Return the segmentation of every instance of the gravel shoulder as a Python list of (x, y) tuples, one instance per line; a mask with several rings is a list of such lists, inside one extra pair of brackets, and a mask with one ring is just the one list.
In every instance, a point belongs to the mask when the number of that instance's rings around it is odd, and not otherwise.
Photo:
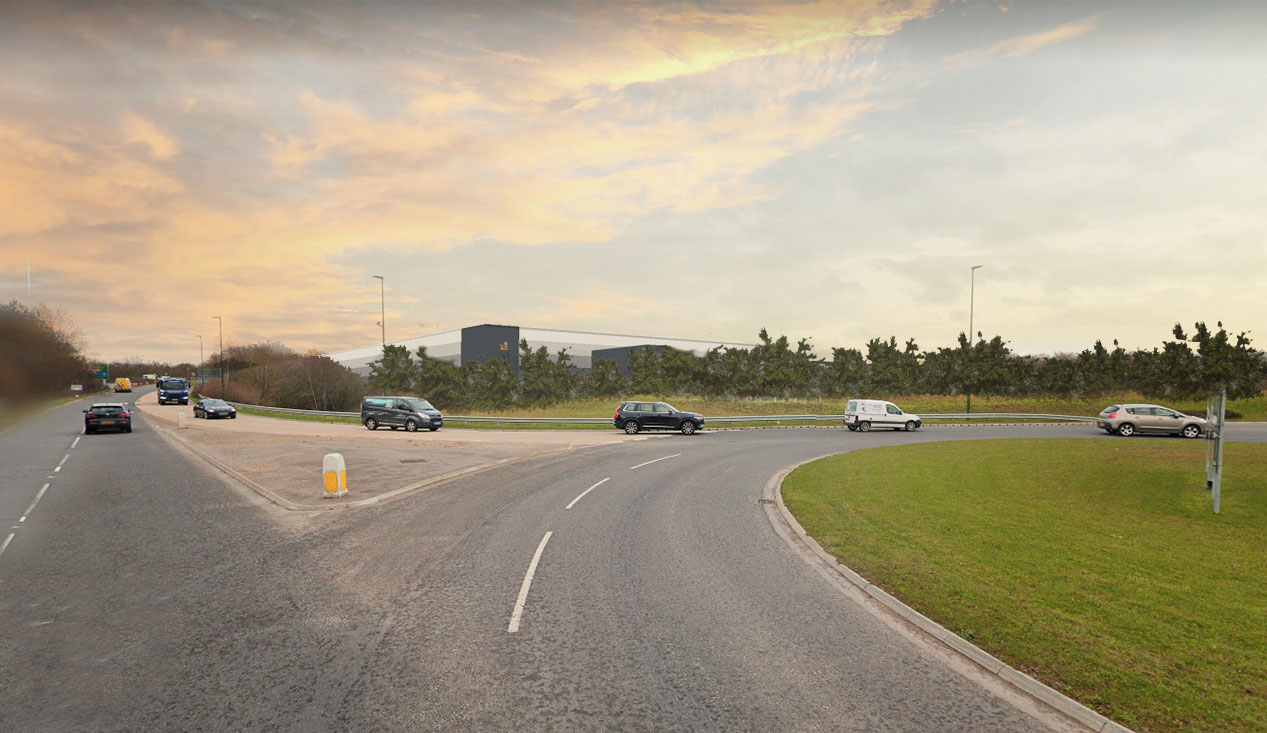
[[(232, 420), (193, 419), (192, 406), (158, 405), (154, 393), (139, 396), (134, 405), (157, 427), (263, 488), (304, 509), (326, 509), (424, 486), (453, 474), (590, 446), (647, 439), (615, 431), (490, 431), (443, 428), (436, 432), (370, 431), (355, 425), (295, 421), (242, 414)], [(339, 499), (324, 499), (322, 460), (327, 453), (342, 453), (347, 465), (349, 494)], [(177, 429), (177, 413), (186, 413), (186, 429)]]

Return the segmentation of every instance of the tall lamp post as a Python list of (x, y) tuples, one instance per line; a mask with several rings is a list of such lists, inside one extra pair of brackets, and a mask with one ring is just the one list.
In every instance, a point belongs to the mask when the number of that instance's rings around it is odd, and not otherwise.
[(380, 280), (380, 320), (382, 344), (385, 350), (385, 281), (383, 276), (376, 275), (372, 275), (372, 277)]
[(197, 381), (201, 374), (202, 365), (204, 361), (203, 337), (200, 333), (198, 336), (200, 345), (200, 359), (196, 371), (196, 375), (195, 380)]
[(224, 366), (222, 317), (217, 316), (212, 317), (219, 322), (219, 340), (220, 372), (221, 388), (220, 399), (226, 399), (226, 378)]
[[(983, 266), (981, 265), (971, 266), (970, 295), (970, 325), (968, 337), (968, 343), (969, 349), (968, 356), (971, 357), (972, 348), (975, 340), (974, 321), (975, 279), (975, 271)], [(967, 406), (966, 413), (971, 414), (971, 388), (967, 393)]]

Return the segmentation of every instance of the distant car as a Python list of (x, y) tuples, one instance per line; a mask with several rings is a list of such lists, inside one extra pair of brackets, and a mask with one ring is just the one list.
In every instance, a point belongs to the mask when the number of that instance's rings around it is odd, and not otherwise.
[(84, 410), (84, 434), (96, 433), (104, 427), (128, 433), (132, 432), (131, 418), (130, 413), (125, 405), (121, 403), (94, 403), (89, 408)]
[(847, 401), (842, 422), (851, 431), (867, 432), (874, 428), (890, 428), (896, 430), (914, 431), (922, 427), (922, 418), (918, 415), (906, 413), (893, 403), (880, 400), (855, 399)]
[(223, 418), (236, 419), (236, 411), (234, 407), (223, 400), (212, 398), (208, 398), (198, 401), (193, 408), (193, 414), (195, 418), (201, 417), (206, 418)]
[(116, 393), (123, 392), (132, 392), (132, 385), (130, 379), (125, 377), (120, 377), (115, 380), (114, 386), (114, 390)]
[(1110, 434), (1116, 434), (1127, 438), (1136, 434), (1176, 434), (1188, 438), (1197, 438), (1204, 434), (1209, 427), (1206, 419), (1189, 415), (1155, 404), (1121, 404), (1110, 406), (1104, 409), (1097, 418), (1096, 425)]
[(403, 396), (392, 396), (370, 397), (363, 397), (361, 408), (361, 422), (368, 430), (375, 430), (380, 426), (386, 426), (393, 430), (403, 427), (410, 433), (422, 428), (435, 432), (443, 426), (443, 414), (426, 400), (415, 397)]
[(613, 425), (631, 435), (636, 434), (642, 430), (675, 430), (689, 436), (705, 425), (705, 418), (698, 413), (681, 411), (664, 402), (627, 401), (620, 404), (614, 414)]

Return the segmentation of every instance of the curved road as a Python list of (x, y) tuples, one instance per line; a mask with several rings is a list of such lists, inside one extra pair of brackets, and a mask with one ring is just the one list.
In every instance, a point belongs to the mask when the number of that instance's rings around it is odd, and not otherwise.
[[(795, 730), (1044, 730), (1062, 721), (1040, 713), (1037, 719), (950, 668), (942, 657), (838, 589), (783, 541), (758, 502), (768, 479), (790, 464), (844, 450), (908, 442), (977, 437), (1102, 436), (1086, 427), (931, 428), (912, 434), (806, 430), (723, 431), (598, 446), (459, 479), (381, 506), (347, 512), (288, 514), (227, 481), (139, 421), (132, 435), (80, 436), (81, 406), (70, 404), (0, 435), (0, 542), (11, 535), (0, 561), (0, 730), (263, 729), (303, 730), (566, 729)], [(1267, 426), (1236, 426), (1240, 439), (1267, 440)]]

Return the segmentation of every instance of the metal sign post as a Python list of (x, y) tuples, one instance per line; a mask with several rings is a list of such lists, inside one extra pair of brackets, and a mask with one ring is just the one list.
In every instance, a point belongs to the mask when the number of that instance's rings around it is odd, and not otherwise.
[(1223, 463), (1223, 431), (1226, 414), (1226, 387), (1220, 387), (1218, 393), (1211, 396), (1207, 403), (1207, 419), (1209, 423), (1206, 433), (1206, 475), (1207, 489), (1211, 491), (1213, 504), (1213, 513), (1220, 514), (1221, 490), (1221, 479)]

